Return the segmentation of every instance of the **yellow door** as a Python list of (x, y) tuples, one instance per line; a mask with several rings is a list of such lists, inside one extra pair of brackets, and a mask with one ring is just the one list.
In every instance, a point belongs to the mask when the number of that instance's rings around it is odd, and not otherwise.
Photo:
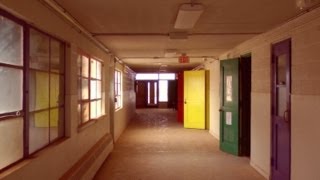
[(205, 71), (201, 70), (202, 71), (185, 71), (184, 74), (184, 127), (187, 128), (201, 129), (205, 129)]

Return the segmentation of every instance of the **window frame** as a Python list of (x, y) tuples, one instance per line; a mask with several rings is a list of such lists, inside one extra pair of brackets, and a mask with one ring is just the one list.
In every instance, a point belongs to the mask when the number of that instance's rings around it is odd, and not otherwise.
[(122, 109), (123, 105), (123, 73), (119, 69), (115, 69), (114, 72), (114, 91), (115, 107), (115, 111)]
[[(15, 16), (0, 8), (0, 16), (5, 18), (20, 26), (21, 26), (21, 38), (22, 36), (21, 45), (21, 51), (22, 65), (14, 65), (0, 62), (0, 67), (12, 68), (13, 69), (18, 69), (22, 71), (22, 86), (21, 90), (22, 98), (22, 109), (19, 114), (18, 111), (14, 112), (0, 113), (0, 122), (5, 121), (9, 121), (18, 118), (22, 118), (23, 123), (22, 132), (22, 143), (22, 157), (19, 159), (0, 169), (0, 174), (28, 158), (32, 156), (40, 151), (49, 147), (65, 138), (66, 126), (65, 112), (66, 96), (66, 60), (66, 50), (67, 42), (48, 33), (38, 28)], [(29, 110), (29, 103), (30, 99), (29, 94), (29, 88), (30, 70), (32, 69), (30, 66), (30, 35), (31, 37), (30, 30), (32, 29), (54, 40), (59, 42), (62, 46), (61, 58), (63, 58), (63, 90), (62, 94), (63, 98), (63, 135), (51, 141), (49, 136), (48, 144), (45, 145), (31, 153), (29, 151), (30, 136), (29, 125), (29, 116), (32, 114)], [(48, 72), (49, 74), (53, 73), (49, 68)], [(51, 52), (49, 55), (49, 59), (51, 59)], [(50, 122), (50, 119), (47, 120)], [(50, 103), (49, 108), (50, 110)], [(51, 62), (51, 60), (48, 61)], [(50, 89), (50, 83), (49, 86)]]
[[(83, 51), (79, 49), (78, 51), (78, 55), (80, 59), (81, 63), (77, 62), (78, 70), (77, 76), (78, 78), (78, 87), (77, 85), (78, 91), (78, 108), (79, 108), (80, 105), (80, 110), (78, 109), (79, 116), (78, 117), (78, 128), (80, 129), (86, 126), (86, 125), (99, 119), (106, 114), (105, 113), (104, 111), (101, 111), (101, 114), (94, 118), (91, 118), (91, 103), (101, 101), (101, 110), (103, 107), (103, 103), (105, 103), (103, 96), (103, 78), (104, 74), (103, 71), (104, 66), (104, 62), (98, 58), (91, 56)], [(100, 91), (101, 97), (99, 98), (91, 99), (91, 81), (100, 81), (101, 87)], [(91, 77), (91, 60), (95, 61), (100, 64), (101, 69), (100, 70), (100, 79)], [(83, 100), (82, 95), (82, 84), (84, 78), (88, 81), (88, 98)], [(86, 77), (82, 75), (83, 71), (83, 58), (81, 57), (86, 57), (88, 60), (88, 69), (87, 74), (88, 72), (88, 77)], [(88, 114), (88, 119), (87, 121), (83, 121), (83, 115), (82, 117), (83, 111), (83, 105), (85, 104), (88, 103), (88, 109), (89, 107)]]

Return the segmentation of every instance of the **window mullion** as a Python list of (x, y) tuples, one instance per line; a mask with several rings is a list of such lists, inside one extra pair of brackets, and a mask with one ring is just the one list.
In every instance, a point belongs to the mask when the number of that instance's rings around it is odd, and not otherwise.
[(29, 68), (30, 58), (29, 54), (30, 50), (30, 28), (25, 25), (23, 27), (23, 76), (23, 81), (24, 79), (23, 86), (23, 99), (24, 119), (24, 123), (23, 136), (24, 140), (23, 141), (23, 154), (24, 158), (28, 156), (29, 154), (29, 86), (30, 70)]

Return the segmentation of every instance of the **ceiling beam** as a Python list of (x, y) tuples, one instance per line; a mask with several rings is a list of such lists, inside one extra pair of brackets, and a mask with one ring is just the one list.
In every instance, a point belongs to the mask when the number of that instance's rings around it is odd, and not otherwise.
[[(93, 36), (170, 36), (170, 34), (168, 33), (92, 33)], [(208, 36), (225, 35), (258, 35), (264, 33), (262, 32), (253, 32), (235, 33), (231, 33), (226, 32), (228, 33), (188, 33), (188, 36)]]

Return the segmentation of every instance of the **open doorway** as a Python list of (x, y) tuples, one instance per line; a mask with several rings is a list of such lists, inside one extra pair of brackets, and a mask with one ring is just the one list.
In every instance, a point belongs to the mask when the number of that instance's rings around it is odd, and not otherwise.
[(239, 77), (240, 81), (240, 93), (239, 97), (240, 99), (240, 109), (239, 107), (240, 113), (240, 155), (250, 157), (250, 152), (251, 146), (250, 148), (251, 136), (251, 54), (249, 54), (240, 57), (240, 73)]
[(176, 93), (177, 95), (176, 78), (176, 73), (138, 73), (136, 76), (136, 108), (173, 108), (175, 109), (177, 102)]

